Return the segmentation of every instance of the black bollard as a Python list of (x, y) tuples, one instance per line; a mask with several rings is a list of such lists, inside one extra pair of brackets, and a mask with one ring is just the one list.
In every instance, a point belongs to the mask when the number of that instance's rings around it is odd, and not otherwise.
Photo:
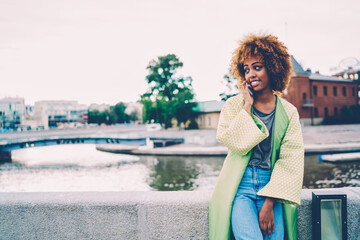
[(4, 163), (8, 163), (12, 161), (11, 156), (11, 151), (7, 152), (1, 152), (0, 150), (0, 164)]

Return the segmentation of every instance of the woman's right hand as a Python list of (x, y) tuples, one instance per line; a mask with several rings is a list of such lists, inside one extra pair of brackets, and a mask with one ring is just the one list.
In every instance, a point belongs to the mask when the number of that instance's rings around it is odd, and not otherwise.
[(245, 81), (241, 84), (240, 91), (241, 91), (244, 98), (245, 103), (244, 108), (250, 115), (251, 113), (251, 108), (254, 102), (254, 99), (252, 95), (250, 95), (249, 89), (250, 85), (245, 83), (248, 83)]

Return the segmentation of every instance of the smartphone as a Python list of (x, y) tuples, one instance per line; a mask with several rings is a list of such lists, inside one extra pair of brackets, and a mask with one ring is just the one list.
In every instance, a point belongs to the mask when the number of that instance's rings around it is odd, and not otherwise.
[(248, 84), (250, 83), (246, 82), (247, 87), (248, 86), (249, 93), (252, 97), (253, 95), (253, 91), (251, 87), (252, 86)]

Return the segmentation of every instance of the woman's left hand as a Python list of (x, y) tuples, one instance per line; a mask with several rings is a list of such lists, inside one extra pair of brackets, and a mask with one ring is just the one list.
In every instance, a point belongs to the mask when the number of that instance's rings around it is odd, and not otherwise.
[(273, 207), (275, 200), (271, 198), (266, 198), (262, 207), (259, 213), (259, 220), (260, 228), (264, 237), (267, 233), (270, 238), (272, 232), (275, 230), (274, 221), (274, 216)]

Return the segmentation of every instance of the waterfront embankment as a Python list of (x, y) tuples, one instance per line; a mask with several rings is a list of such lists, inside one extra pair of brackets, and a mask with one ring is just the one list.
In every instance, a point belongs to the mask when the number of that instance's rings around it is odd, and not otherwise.
[[(208, 239), (208, 203), (212, 192), (198, 192), (180, 191), (178, 192), (78, 192), (56, 193), (0, 193), (0, 239), (36, 239), (41, 240), (56, 239), (103, 239), (110, 240), (115, 239), (140, 240), (155, 239)], [(360, 188), (329, 189), (314, 190), (320, 192), (347, 194), (347, 223), (348, 230), (347, 240), (358, 240), (360, 228), (359, 214), (360, 210)], [(298, 209), (298, 240), (312, 240), (312, 217), (311, 202), (313, 189), (302, 189), (301, 204)]]
[[(150, 148), (152, 146), (132, 147), (117, 145), (98, 145), (97, 149), (101, 151), (140, 155), (166, 155), (193, 156), (225, 156), (227, 153), (227, 148), (216, 140), (216, 130), (187, 130), (181, 131), (173, 129), (160, 131), (143, 133), (143, 136), (148, 137), (180, 138), (184, 138), (184, 144), (160, 148)], [(341, 125), (319, 126), (307, 126), (303, 127), (303, 136), (305, 147), (305, 153), (309, 154), (314, 153), (320, 154), (324, 153), (347, 152), (351, 152), (360, 151), (360, 124), (354, 124), (352, 125)], [(134, 137), (134, 132), (130, 134)]]

